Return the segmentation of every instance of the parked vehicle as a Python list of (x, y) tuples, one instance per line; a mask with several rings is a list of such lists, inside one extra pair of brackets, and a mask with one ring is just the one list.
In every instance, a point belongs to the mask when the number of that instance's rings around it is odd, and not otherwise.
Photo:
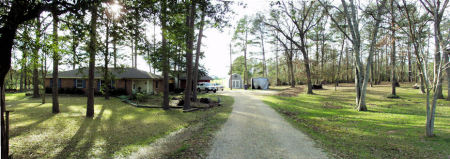
[(223, 91), (224, 90), (224, 86), (221, 85), (217, 83), (212, 84), (216, 87), (217, 91)]
[(197, 88), (197, 92), (206, 91), (208, 93), (209, 91), (213, 91), (215, 94), (217, 90), (216, 86), (213, 85), (213, 84), (205, 82), (200, 82), (202, 83), (198, 83)]

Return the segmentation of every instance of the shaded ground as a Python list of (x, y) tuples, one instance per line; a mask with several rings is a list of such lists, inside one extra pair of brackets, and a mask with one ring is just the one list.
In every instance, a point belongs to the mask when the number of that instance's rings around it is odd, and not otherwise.
[(40, 104), (40, 99), (36, 99), (25, 97), (23, 92), (16, 94), (7, 94), (6, 101), (8, 110), (13, 110), (10, 117), (11, 124), (10, 127), (10, 150), (14, 158), (115, 158), (129, 155), (143, 147), (153, 143), (158, 139), (165, 136), (170, 133), (196, 124), (201, 120), (207, 120), (211, 117), (224, 118), (224, 116), (219, 114), (227, 110), (225, 109), (210, 109), (207, 111), (197, 111), (188, 113), (184, 113), (179, 110), (164, 111), (160, 109), (137, 108), (121, 102), (118, 98), (111, 98), (111, 100), (105, 100), (101, 97), (95, 97), (95, 117), (92, 119), (85, 118), (86, 106), (86, 97), (61, 95), (59, 99), (61, 113), (55, 115), (51, 113), (51, 97), (47, 96), (47, 104)]
[(276, 94), (276, 91), (249, 91), (239, 90), (237, 91), (227, 92), (235, 98), (235, 102), (233, 106), (233, 111), (224, 126), (216, 136), (211, 150), (207, 158), (327, 158), (326, 154), (319, 148), (315, 147), (313, 141), (307, 136), (293, 127), (287, 122), (277, 113), (267, 105), (262, 102), (256, 95), (265, 95)]
[[(361, 112), (354, 110), (355, 104), (355, 90), (352, 83), (347, 84), (341, 84), (335, 92), (334, 85), (326, 85), (324, 90), (314, 90), (315, 95), (308, 95), (302, 92), (297, 96), (285, 97), (276, 95), (272, 96), (266, 96), (263, 101), (269, 105), (284, 116), (297, 127), (317, 141), (320, 145), (339, 158), (450, 158), (450, 101), (439, 100), (437, 105), (435, 125), (435, 131), (436, 137), (429, 138), (425, 136), (425, 129), (426, 113), (425, 104), (426, 100), (425, 95), (420, 93), (420, 90), (410, 88), (415, 83), (400, 83), (401, 87), (397, 88), (397, 94), (401, 97), (398, 99), (393, 99), (387, 98), (391, 90), (389, 83), (383, 83), (383, 85), (374, 85), (374, 87), (368, 87), (366, 100), (369, 111)], [(443, 90), (445, 97), (447, 90)]]
[(278, 94), (280, 96), (287, 97), (298, 96), (298, 94), (302, 93), (304, 91), (303, 86), (297, 86), (294, 88), (292, 88), (288, 86), (277, 86), (277, 89), (281, 89), (280, 90)]

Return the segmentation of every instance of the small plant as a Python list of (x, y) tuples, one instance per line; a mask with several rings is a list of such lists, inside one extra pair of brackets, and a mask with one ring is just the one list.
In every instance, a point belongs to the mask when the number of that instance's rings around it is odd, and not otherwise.
[(137, 102), (143, 102), (145, 98), (146, 95), (142, 93), (136, 93), (136, 98)]

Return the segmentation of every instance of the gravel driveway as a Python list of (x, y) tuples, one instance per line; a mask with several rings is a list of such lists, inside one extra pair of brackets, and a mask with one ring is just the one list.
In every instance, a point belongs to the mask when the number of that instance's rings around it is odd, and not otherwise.
[(208, 158), (215, 159), (230, 159), (263, 158), (306, 158), (310, 159), (315, 158), (327, 158), (326, 153), (314, 146), (314, 142), (306, 135), (293, 127), (271, 108), (260, 100), (257, 95), (266, 94), (270, 94), (270, 92), (246, 91), (240, 90), (231, 92), (227, 91), (222, 93), (235, 97), (235, 101), (231, 115), (220, 131), (216, 136)]

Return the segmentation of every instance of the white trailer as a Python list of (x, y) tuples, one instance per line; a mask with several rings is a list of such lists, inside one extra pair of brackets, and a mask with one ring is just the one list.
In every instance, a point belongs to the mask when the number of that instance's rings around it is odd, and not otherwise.
[(267, 78), (259, 77), (257, 78), (253, 78), (251, 79), (252, 89), (261, 89), (265, 90), (269, 89), (269, 84), (270, 86), (269, 79)]

